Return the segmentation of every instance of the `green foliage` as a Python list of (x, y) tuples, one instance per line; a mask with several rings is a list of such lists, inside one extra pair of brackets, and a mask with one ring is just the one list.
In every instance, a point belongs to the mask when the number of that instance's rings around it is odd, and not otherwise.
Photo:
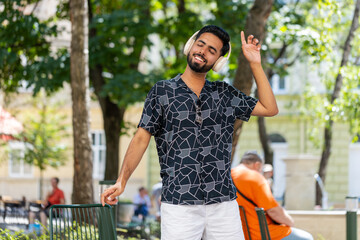
[(49, 91), (55, 90), (61, 87), (63, 82), (69, 80), (65, 73), (68, 71), (65, 63), (66, 59), (60, 57), (62, 52), (52, 55), (50, 49), (50, 44), (49, 39), (56, 37), (59, 30), (53, 23), (51, 27), (48, 21), (41, 21), (31, 13), (27, 15), (24, 12), (26, 2), (19, 0), (3, 0), (0, 6), (0, 90), (7, 92), (12, 92), (17, 91), (17, 88), (24, 85), (28, 88), (34, 85), (36, 94), (42, 86)]
[(53, 238), (56, 239), (99, 239), (99, 229), (90, 224), (82, 223), (78, 224), (75, 220), (73, 223), (69, 222), (70, 223), (66, 223), (64, 227), (59, 229), (55, 228), (54, 227)]
[(306, 17), (312, 9), (313, 3), (315, 1), (309, 1), (304, 3), (297, 3), (293, 4), (289, 3), (285, 4), (280, 2), (276, 2), (273, 7), (272, 11), (267, 23), (267, 33), (266, 38), (263, 44), (264, 55), (266, 60), (263, 63), (266, 69), (271, 69), (273, 73), (277, 74), (281, 77), (288, 75), (289, 66), (300, 61), (310, 54), (306, 51), (310, 48), (313, 48), (317, 46), (319, 41), (319, 35), (307, 26), (306, 21)]
[[(214, 1), (207, 1), (210, 2), (215, 2), (217, 6), (210, 10), (214, 17), (209, 20), (206, 24), (213, 24), (219, 26), (223, 28), (228, 32), (231, 37), (232, 48), (232, 52), (229, 61), (229, 71), (226, 72), (224, 77), (231, 79), (233, 79), (235, 75), (235, 71), (237, 68), (237, 59), (241, 51), (241, 44), (240, 33), (244, 30), (247, 16), (249, 11), (253, 4), (253, 1), (229, 1), (218, 0)], [(211, 77), (219, 80), (219, 77), (213, 76), (216, 74), (212, 74)]]
[(303, 98), (303, 102), (301, 103), (300, 110), (303, 114), (303, 118), (311, 125), (307, 130), (307, 134), (309, 138), (314, 144), (315, 147), (318, 148), (322, 146), (320, 144), (322, 140), (322, 129), (324, 129), (326, 121), (325, 116), (326, 118), (325, 110), (324, 106), (329, 106), (329, 101), (324, 102), (324, 95), (318, 94), (317, 90), (310, 84), (307, 84), (304, 93)]
[(96, 31), (96, 36), (90, 37), (90, 67), (101, 66), (104, 73), (105, 80), (105, 84), (102, 89), (102, 95), (110, 97), (112, 101), (123, 107), (143, 100), (153, 84), (158, 77), (156, 71), (151, 72), (141, 69), (141, 63), (147, 63), (149, 59), (142, 55), (142, 51), (150, 48), (152, 44), (148, 36), (155, 30), (152, 24), (152, 19), (150, 11), (150, 2), (138, 0), (130, 0), (126, 1), (117, 1), (116, 7), (109, 2), (105, 1), (105, 6), (102, 1), (95, 1), (91, 9), (96, 9), (91, 23), (90, 28)]
[(60, 143), (62, 142), (67, 135), (68, 126), (64, 123), (67, 117), (63, 114), (59, 113), (60, 104), (52, 106), (50, 103), (49, 105), (47, 97), (40, 100), (34, 101), (34, 107), (39, 108), (38, 115), (34, 115), (34, 113), (25, 121), (24, 132), (21, 136), (27, 144), (27, 146), (24, 159), (27, 163), (32, 164), (39, 168), (41, 171), (46, 169), (47, 165), (56, 168), (64, 164), (67, 160), (66, 147)]
[[(323, 94), (309, 86), (305, 92), (303, 105), (301, 107), (302, 112), (308, 118), (311, 125), (310, 133), (310, 137), (316, 144), (323, 138), (321, 129), (328, 127), (330, 120), (337, 122), (348, 123), (350, 127), (350, 133), (354, 136), (353, 141), (356, 141), (356, 137), (360, 132), (359, 97), (360, 87), (360, 72), (359, 68), (360, 46), (360, 29), (358, 28), (354, 35), (351, 52), (348, 64), (340, 69), (340, 64), (342, 60), (343, 48), (346, 37), (348, 35), (355, 5), (353, 0), (349, 0), (341, 2), (330, 0), (323, 0), (318, 2), (310, 12), (306, 19), (308, 28), (317, 33), (319, 37), (318, 42), (314, 47), (306, 48), (306, 51), (311, 54), (311, 58), (312, 62), (317, 69), (325, 90)], [(340, 72), (343, 79), (343, 83), (339, 97), (333, 102), (331, 102), (331, 96), (334, 90), (335, 81)]]
[[(232, 55), (229, 62), (229, 71), (218, 74), (211, 71), (208, 75), (210, 80), (233, 79), (237, 65), (237, 57), (241, 51), (240, 32), (244, 28), (247, 15), (253, 1), (186, 0), (183, 7), (181, 1), (159, 0), (144, 1), (140, 0), (92, 0), (89, 4), (93, 14), (93, 20), (90, 24), (90, 34), (89, 47), (90, 67), (101, 66), (105, 80), (102, 90), (102, 96), (108, 96), (121, 107), (125, 107), (143, 99), (155, 81), (172, 77), (183, 71), (186, 65), (186, 59), (182, 52), (183, 46), (192, 34), (206, 24), (216, 24), (227, 30), (232, 38)], [(281, 76), (287, 75), (288, 66), (295, 62), (309, 57), (315, 69), (317, 66), (327, 92), (323, 96), (309, 92), (305, 94), (303, 109), (307, 109), (304, 113), (317, 126), (324, 126), (329, 115), (338, 121), (349, 121), (352, 133), (359, 132), (359, 114), (357, 110), (359, 94), (356, 90), (359, 80), (359, 74), (355, 67), (359, 65), (360, 47), (359, 29), (355, 35), (352, 51), (351, 64), (342, 69), (338, 69), (340, 61), (341, 51), (350, 22), (354, 4), (353, 0), (340, 1), (330, 0), (313, 0), (303, 2), (285, 3), (281, 1), (275, 1), (267, 26), (267, 35), (263, 44), (264, 56), (266, 68)], [(69, 81), (69, 53), (64, 49), (51, 54), (48, 39), (57, 35), (60, 30), (56, 26), (56, 20), (69, 18), (69, 0), (60, 0), (56, 17), (42, 22), (31, 14), (25, 16), (21, 10), (25, 2), (18, 0), (4, 0), (0, 18), (0, 88), (6, 91), (15, 91), (25, 78), (27, 87), (33, 86), (36, 94), (43, 86), (49, 93), (62, 87), (64, 81)], [(340, 99), (331, 105), (329, 101), (329, 94), (333, 88), (335, 78), (339, 71), (343, 72), (344, 86)], [(283, 61), (273, 62), (279, 54), (283, 45), (288, 47)], [(150, 58), (159, 54), (160, 58), (150, 63)], [(321, 131), (313, 130), (313, 138)], [(92, 30), (96, 32), (95, 36), (90, 35)], [(151, 48), (156, 44), (160, 49)]]
[(39, 236), (38, 236), (34, 233), (25, 233), (24, 231), (20, 231), (12, 232), (10, 230), (6, 229), (1, 229), (0, 227), (0, 240), (35, 240), (46, 240), (50, 239), (48, 235), (45, 233), (44, 233)]
[(350, 131), (353, 135), (352, 141), (354, 142), (358, 141), (358, 137), (360, 133), (360, 72), (360, 67), (355, 65), (349, 65), (341, 69), (342, 74), (344, 77), (343, 82), (344, 80), (344, 85), (341, 91), (341, 97), (336, 103), (337, 107), (336, 116), (339, 121), (344, 121), (350, 123)]

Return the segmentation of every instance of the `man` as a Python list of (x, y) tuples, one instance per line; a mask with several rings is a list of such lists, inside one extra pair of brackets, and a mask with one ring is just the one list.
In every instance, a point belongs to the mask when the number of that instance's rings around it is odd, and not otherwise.
[(270, 186), (264, 176), (261, 174), (264, 162), (255, 152), (246, 152), (242, 158), (239, 165), (231, 170), (231, 175), (236, 188), (237, 188), (237, 203), (244, 207), (250, 232), (251, 238), (255, 240), (261, 239), (260, 230), (258, 219), (255, 211), (255, 207), (261, 207), (266, 211), (270, 236), (272, 240), (286, 239), (287, 240), (312, 240), (313, 238), (309, 233), (293, 227), (294, 223), (293, 219), (287, 213), (276, 201), (271, 192)]
[(262, 173), (265, 178), (269, 184), (269, 185), (272, 191), (273, 181), (273, 166), (270, 164), (264, 164), (262, 171)]
[[(52, 191), (47, 194), (46, 198), (41, 205), (43, 207), (40, 211), (40, 218), (42, 225), (46, 227), (47, 225), (47, 219), (49, 216), (49, 209), (52, 205), (59, 204), (64, 204), (65, 202), (64, 192), (60, 189), (58, 187), (59, 182), (59, 178), (55, 177), (54, 176), (51, 180)], [(36, 213), (31, 211), (29, 213), (29, 221), (30, 227), (34, 224), (34, 220), (36, 215)]]
[(147, 191), (144, 187), (140, 187), (137, 194), (134, 196), (133, 203), (136, 205), (135, 210), (135, 216), (137, 216), (141, 219), (145, 220), (145, 218), (148, 214), (151, 207), (151, 201)]
[(223, 57), (230, 49), (230, 39), (228, 34), (222, 29), (216, 26), (205, 26), (191, 37), (184, 48), (184, 52), (187, 56), (187, 66), (184, 72), (172, 79), (156, 83), (147, 96), (138, 129), (129, 146), (116, 184), (104, 191), (101, 197), (102, 204), (116, 204), (116, 197), (123, 192), (127, 181), (139, 162), (148, 145), (151, 135), (155, 136), (161, 169), (160, 173), (163, 183), (161, 201), (161, 238), (166, 240), (187, 239), (243, 239), (241, 225), (238, 208), (235, 200), (236, 194), (230, 175), (230, 164), (234, 123), (237, 118), (248, 122), (250, 115), (265, 116), (271, 116), (276, 115), (278, 111), (276, 101), (261, 64), (260, 48), (259, 41), (251, 35), (246, 40), (243, 31), (241, 35), (243, 52), (249, 62), (258, 87), (259, 101), (246, 95), (225, 82), (210, 82), (205, 79), (207, 72), (212, 69), (219, 71), (229, 56)]

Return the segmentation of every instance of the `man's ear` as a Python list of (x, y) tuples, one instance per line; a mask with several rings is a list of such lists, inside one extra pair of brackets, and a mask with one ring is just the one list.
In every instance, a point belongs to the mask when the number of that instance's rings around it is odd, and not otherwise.
[(253, 169), (261, 173), (262, 171), (262, 163), (260, 162), (255, 162), (254, 165), (255, 169)]

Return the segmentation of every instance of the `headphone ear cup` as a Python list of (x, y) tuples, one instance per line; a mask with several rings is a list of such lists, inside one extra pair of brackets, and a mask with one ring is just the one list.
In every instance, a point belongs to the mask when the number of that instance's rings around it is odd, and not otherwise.
[(194, 33), (189, 39), (186, 43), (183, 50), (183, 53), (187, 56), (191, 49), (194, 43), (195, 43), (196, 37), (199, 32), (200, 31), (198, 31)]
[(215, 62), (215, 63), (212, 68), (213, 71), (218, 72), (223, 68), (227, 61), (227, 58), (226, 58), (222, 56)]
[(228, 45), (229, 43), (229, 49), (228, 53), (226, 57), (222, 56), (216, 61), (212, 69), (213, 71), (218, 72), (224, 67), (228, 60), (231, 54), (231, 44), (229, 41)]
[(188, 54), (190, 51), (195, 41), (193, 38), (190, 38), (186, 43), (184, 47), (184, 50), (183, 51), (185, 55), (189, 55)]

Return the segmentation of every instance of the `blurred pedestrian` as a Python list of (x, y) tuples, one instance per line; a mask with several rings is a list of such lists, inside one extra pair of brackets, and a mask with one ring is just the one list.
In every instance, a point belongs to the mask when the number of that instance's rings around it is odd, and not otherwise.
[(140, 218), (140, 219), (144, 219), (148, 216), (149, 212), (150, 207), (151, 209), (151, 201), (147, 191), (144, 187), (140, 187), (137, 194), (134, 197), (133, 202), (136, 206), (135, 205), (135, 210), (134, 215)]
[(162, 183), (161, 178), (153, 187), (152, 190), (152, 200), (155, 204), (156, 210), (156, 219), (159, 220), (160, 220), (161, 210), (160, 212), (161, 201)]
[(251, 235), (251, 239), (261, 239), (259, 222), (256, 214), (255, 207), (264, 208), (267, 215), (267, 221), (271, 239), (274, 240), (313, 240), (311, 234), (303, 230), (294, 227), (294, 221), (290, 215), (277, 203), (271, 192), (270, 187), (266, 179), (261, 173), (263, 168), (264, 160), (259, 155), (254, 152), (248, 152), (243, 155), (239, 165), (231, 170), (231, 175), (236, 188), (237, 188), (237, 201), (238, 205), (243, 206), (245, 210), (249, 229)]
[[(64, 204), (65, 202), (64, 192), (60, 189), (58, 187), (59, 182), (59, 178), (55, 177), (54, 176), (51, 180), (52, 191), (47, 194), (45, 200), (44, 199), (41, 205), (40, 216), (40, 218), (41, 222), (44, 227), (47, 227), (47, 219), (49, 216), (49, 210), (52, 205), (59, 204)], [(36, 218), (36, 213), (30, 210), (29, 215), (29, 229), (33, 226), (35, 218)]]
[(269, 185), (272, 190), (273, 182), (273, 166), (270, 164), (264, 164), (263, 169), (262, 171), (263, 175), (269, 184)]

